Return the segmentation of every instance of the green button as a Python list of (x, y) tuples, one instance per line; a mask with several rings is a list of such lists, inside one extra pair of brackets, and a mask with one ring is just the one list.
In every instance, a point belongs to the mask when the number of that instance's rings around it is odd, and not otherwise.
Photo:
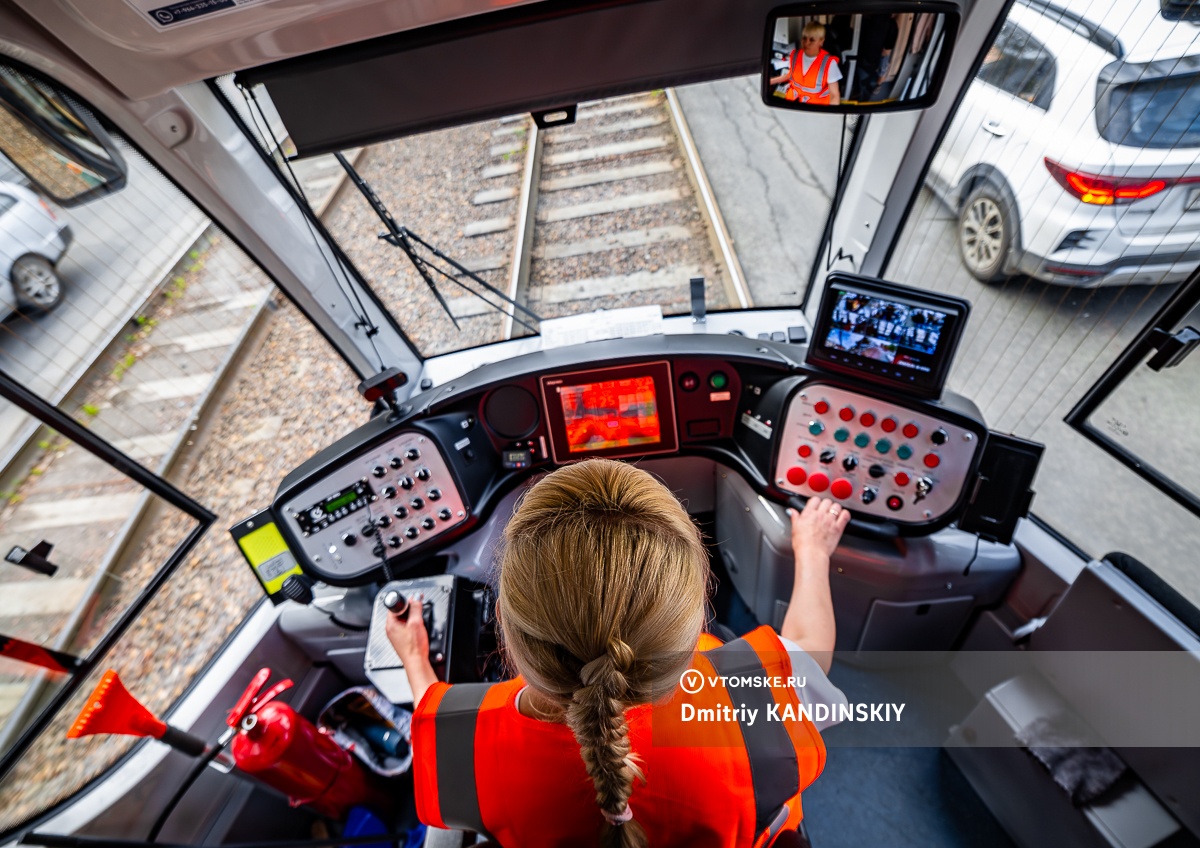
[(900, 460), (908, 460), (912, 455), (913, 451), (911, 447), (905, 444), (906, 445), (900, 445), (897, 449), (897, 455)]
[(866, 433), (860, 433), (855, 438), (854, 442), (857, 447), (864, 448), (870, 443), (870, 436)]
[(728, 376), (723, 372), (718, 371), (711, 374), (709, 378), (709, 383), (712, 388), (718, 390), (725, 389), (728, 385)]
[(839, 428), (834, 434), (834, 439), (839, 442), (844, 442), (848, 440), (850, 434), (847, 428)]
[(881, 439), (876, 442), (875, 448), (879, 453), (884, 454), (888, 453), (891, 449), (892, 446), (890, 440), (886, 439)]
[(825, 431), (825, 425), (819, 421), (811, 421), (808, 428), (811, 435), (819, 435)]

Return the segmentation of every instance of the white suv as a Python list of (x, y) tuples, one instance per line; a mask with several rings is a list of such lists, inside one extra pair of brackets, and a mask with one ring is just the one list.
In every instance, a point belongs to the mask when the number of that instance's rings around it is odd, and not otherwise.
[(1200, 26), (1165, 19), (1158, 0), (1070, 0), (1065, 7), (1040, 0), (1017, 0), (963, 101), (930, 167), (928, 183), (958, 214), (958, 239), (964, 264), (974, 277), (989, 283), (1020, 272), (1048, 282), (1079, 286), (1158, 283), (1182, 280), (1200, 264)]

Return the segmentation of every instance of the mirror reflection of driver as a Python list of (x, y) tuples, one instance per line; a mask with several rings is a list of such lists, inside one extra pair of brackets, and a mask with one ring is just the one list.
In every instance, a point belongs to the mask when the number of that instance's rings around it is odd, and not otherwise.
[(784, 95), (787, 100), (817, 105), (840, 105), (840, 90), (838, 84), (842, 77), (837, 60), (823, 49), (825, 38), (825, 26), (814, 21), (810, 21), (803, 27), (800, 48), (793, 50), (789, 58), (789, 71), (770, 80), (771, 86), (787, 82), (787, 89)]

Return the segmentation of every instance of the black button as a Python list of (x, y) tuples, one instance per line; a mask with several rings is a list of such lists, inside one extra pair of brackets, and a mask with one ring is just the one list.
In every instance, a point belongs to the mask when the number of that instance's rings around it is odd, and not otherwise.
[(451, 519), (452, 515), (451, 510), (447, 508), (443, 508), (438, 512), (438, 516), (441, 520), (446, 521)]
[(939, 428), (933, 432), (930, 437), (932, 442), (936, 445), (940, 445), (945, 444), (948, 439), (948, 434), (943, 428)]
[(372, 473), (376, 478), (383, 477), (387, 470), (381, 465), (377, 465), (372, 469)]
[(427, 516), (427, 517), (423, 519), (421, 523), (423, 528), (427, 530), (433, 529), (435, 525), (435, 520), (431, 517)]
[(808, 337), (806, 328), (802, 326), (791, 326), (787, 327), (788, 341), (794, 344), (802, 344), (808, 341)]
[(390, 499), (396, 497), (397, 491), (395, 487), (390, 485), (383, 488), (382, 493), (384, 497)]
[(361, 534), (365, 537), (369, 537), (375, 534), (375, 525), (371, 522), (366, 522), (361, 529)]
[(417, 528), (410, 526), (404, 531), (404, 535), (409, 539), (413, 539), (417, 537), (419, 532)]
[(868, 474), (873, 478), (880, 478), (886, 475), (886, 469), (881, 464), (872, 464), (868, 470)]
[(842, 464), (845, 470), (850, 471), (855, 469), (858, 465), (858, 460), (856, 457), (851, 455), (844, 458)]
[(401, 540), (397, 535), (393, 535), (388, 538), (387, 542), (388, 546), (394, 548), (398, 548), (401, 544)]
[(877, 489), (873, 487), (868, 486), (863, 489), (861, 496), (862, 502), (865, 504), (870, 504), (877, 498)]
[(357, 536), (352, 532), (346, 532), (341, 537), (344, 544), (348, 546), (352, 546), (356, 544), (357, 540)]
[(420, 497), (414, 497), (410, 502), (411, 507), (415, 510), (419, 510), (423, 508), (424, 504), (424, 500)]
[(773, 331), (770, 336), (772, 341), (782, 343), (787, 341), (787, 335), (782, 331)]
[(429, 479), (431, 475), (430, 470), (426, 467), (420, 467), (415, 473), (415, 475), (418, 480), (425, 481)]
[(403, 463), (402, 459), (398, 456), (392, 456), (389, 461), (390, 467), (394, 469), (399, 469)]
[(410, 477), (406, 476), (399, 481), (402, 488), (407, 490), (412, 488), (414, 484), (414, 480)]
[(822, 450), (819, 456), (820, 462), (824, 464), (831, 464), (836, 458), (836, 450), (831, 448), (827, 448)]
[(379, 527), (386, 527), (390, 526), (391, 522), (391, 517), (385, 514), (386, 515), (382, 515), (375, 519), (375, 524)]
[(898, 495), (893, 495), (888, 497), (886, 503), (888, 508), (893, 511), (899, 511), (904, 505), (904, 500)]
[(436, 501), (441, 498), (441, 494), (440, 489), (436, 488), (431, 488), (427, 493), (427, 498), (431, 501)]
[(376, 557), (382, 557), (386, 554), (386, 550), (382, 542), (375, 544), (373, 552)]
[(408, 514), (408, 508), (403, 505), (397, 505), (393, 510), (393, 514), (398, 518), (405, 518)]
[(419, 459), (420, 455), (420, 451), (415, 447), (407, 450), (405, 455), (407, 459), (412, 460)]

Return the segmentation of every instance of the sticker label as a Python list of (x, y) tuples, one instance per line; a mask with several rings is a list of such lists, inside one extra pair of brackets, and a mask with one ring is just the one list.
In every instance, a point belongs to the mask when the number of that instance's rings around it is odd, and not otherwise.
[(470, 444), (470, 437), (464, 437), (458, 441), (454, 445), (455, 449), (460, 451), (469, 446)]
[(728, 391), (724, 391), (720, 392), (714, 392), (710, 393), (710, 402), (727, 401), (731, 399), (731, 393)]
[(748, 413), (743, 413), (741, 417), (741, 422), (749, 429), (766, 439), (770, 439), (772, 435), (772, 428), (760, 420), (755, 418)]
[(130, 6), (153, 22), (160, 29), (164, 29), (225, 13), (241, 7), (263, 3), (267, 0), (183, 0), (179, 2), (163, 4), (163, 0), (127, 0)]

